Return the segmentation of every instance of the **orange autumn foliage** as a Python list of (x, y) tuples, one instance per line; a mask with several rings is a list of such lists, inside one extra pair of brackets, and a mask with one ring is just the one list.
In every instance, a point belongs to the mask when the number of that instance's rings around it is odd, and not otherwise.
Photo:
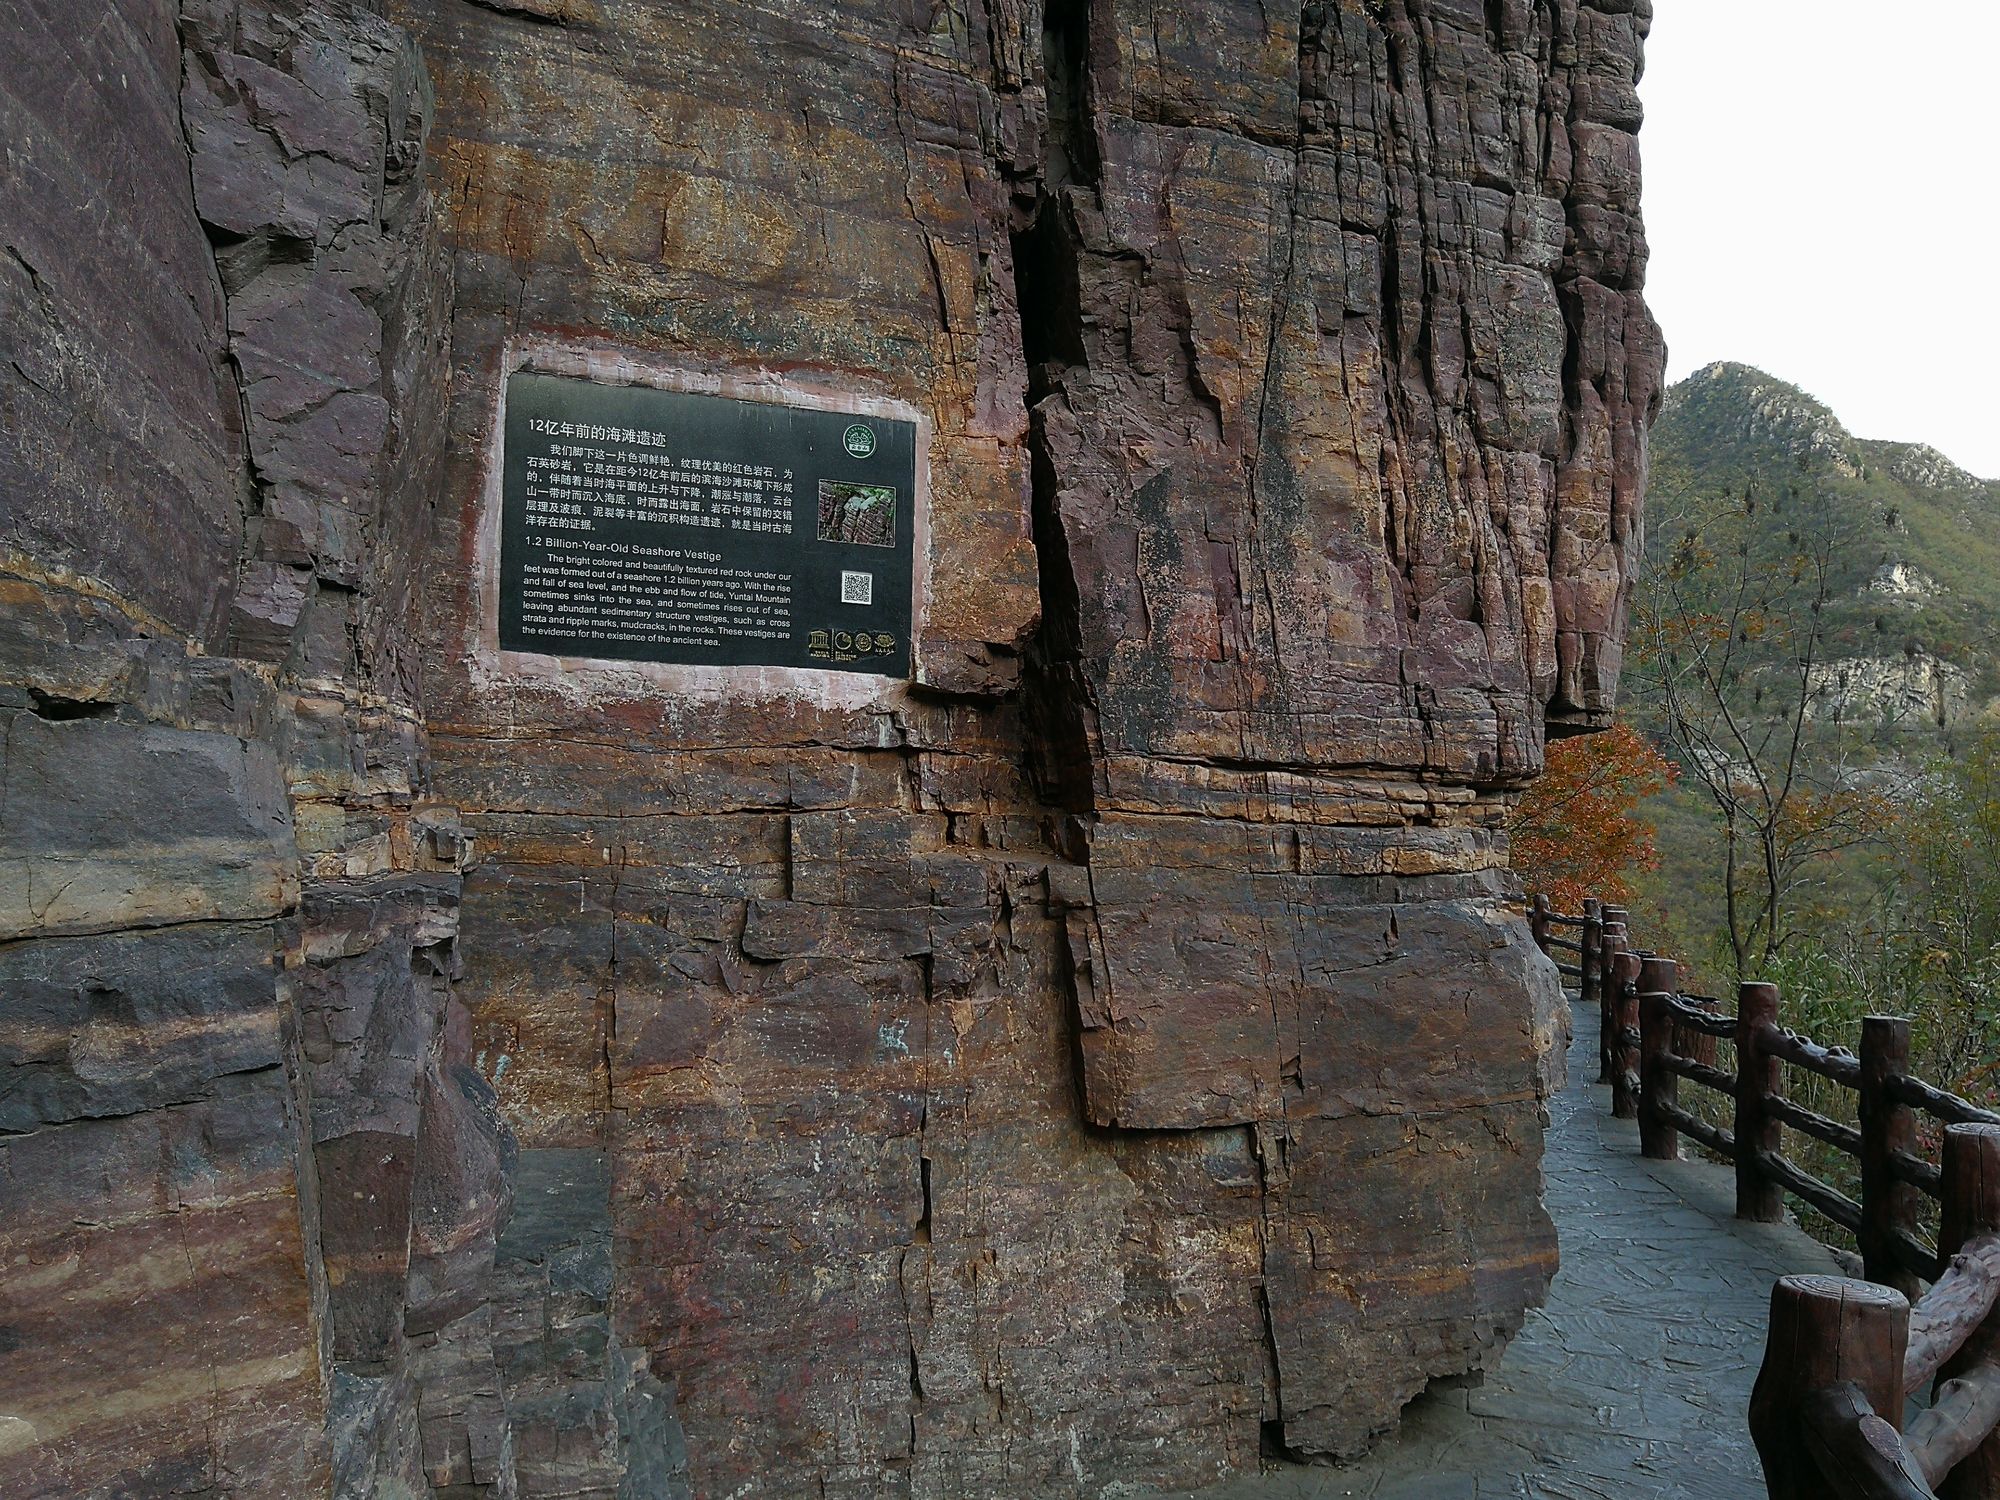
[(1637, 731), (1621, 722), (1603, 733), (1551, 743), (1545, 773), (1524, 794), (1510, 822), (1513, 865), (1528, 890), (1547, 894), (1558, 910), (1574, 912), (1591, 895), (1621, 904), (1631, 900), (1630, 876), (1658, 866), (1654, 827), (1634, 813), (1639, 803), (1665, 789), (1676, 777), (1676, 769)]

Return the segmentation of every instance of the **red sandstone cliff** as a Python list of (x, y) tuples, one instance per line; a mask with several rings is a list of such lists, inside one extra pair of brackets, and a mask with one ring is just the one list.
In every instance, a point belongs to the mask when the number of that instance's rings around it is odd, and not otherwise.
[[(660, 4), (644, 0), (109, 0), (92, 27), (55, 0), (22, 0), (0, 53), (0, 598), (0, 1491), (9, 1495), (1072, 1496), (1217, 1479), (1268, 1452), (1355, 1452), (1427, 1381), (1494, 1358), (1555, 1266), (1537, 1174), (1558, 996), (1505, 902), (1505, 799), (1538, 769), (1544, 733), (1603, 724), (1611, 710), (1662, 350), (1643, 303), (1634, 89), (1648, 0), (1350, 0), (1329, 4)], [(900, 400), (930, 423), (929, 593), (913, 684), (698, 692), (601, 662), (519, 671), (492, 652), (480, 571), (501, 377), (521, 364), (631, 378), (655, 367)]]

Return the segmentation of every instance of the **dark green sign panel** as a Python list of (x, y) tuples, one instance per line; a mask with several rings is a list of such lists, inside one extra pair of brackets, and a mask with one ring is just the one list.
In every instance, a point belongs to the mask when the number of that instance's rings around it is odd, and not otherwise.
[(912, 422), (519, 372), (509, 378), (504, 438), (499, 623), (501, 647), (549, 654), (697, 665), (805, 667), (907, 678), (911, 659), (916, 430)]

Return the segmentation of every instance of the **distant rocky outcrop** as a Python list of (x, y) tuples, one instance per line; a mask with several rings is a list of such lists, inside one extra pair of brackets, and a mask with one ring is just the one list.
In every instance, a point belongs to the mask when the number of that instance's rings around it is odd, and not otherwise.
[(1668, 399), (1670, 411), (1714, 446), (1736, 444), (1781, 452), (1805, 467), (1821, 468), (1849, 478), (1859, 478), (1862, 463), (1852, 436), (1829, 408), (1796, 387), (1746, 365), (1719, 362), (1703, 368), (1671, 389)]
[(1877, 469), (1898, 485), (2000, 502), (2000, 481), (1981, 480), (1928, 444), (1858, 439), (1828, 406), (1792, 384), (1745, 364), (1718, 362), (1702, 368), (1669, 389), (1662, 411), (1662, 441), (1668, 458), (1710, 468), (1730, 454), (1789, 455), (1801, 469), (1859, 481)]
[(1815, 719), (1847, 723), (1865, 722), (1887, 726), (1947, 728), (1964, 720), (1970, 708), (1970, 685), (1967, 671), (1920, 650), (1900, 656), (1838, 659), (1816, 664), (1808, 675), (1808, 714)]
[[(23, 1500), (173, 1496), (602, 1500), (1062, 1500), (1211, 1483), (1276, 1456), (1351, 1455), (1392, 1429), (1410, 1396), (1496, 1359), (1556, 1269), (1538, 1162), (1566, 1011), (1514, 908), (1503, 818), (1554, 734), (1602, 728), (1615, 708), (1663, 350), (1646, 307), (1636, 128), (1646, 0), (741, 5), (619, 0), (101, 0), (18, 0), (0, 23), (0, 718), (0, 1494)], [(899, 405), (926, 435), (925, 597), (910, 681), (741, 673), (672, 684), (640, 664), (500, 653), (489, 572), (505, 376), (524, 367), (624, 383), (675, 375)]]
[(1938, 597), (1942, 591), (1941, 586), (1933, 579), (1908, 563), (1892, 561), (1878, 567), (1867, 583), (1867, 591), (1871, 594), (1898, 601), (1914, 603)]
[(1930, 490), (1972, 495), (1991, 490), (1991, 486), (1956, 464), (1936, 449), (1924, 444), (1902, 445), (1891, 461), (1891, 473), (1907, 484)]

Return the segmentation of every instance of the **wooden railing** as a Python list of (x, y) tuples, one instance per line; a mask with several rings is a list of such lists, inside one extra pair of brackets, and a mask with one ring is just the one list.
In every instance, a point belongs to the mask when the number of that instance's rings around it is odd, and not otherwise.
[[(2000, 1500), (2000, 1117), (1909, 1074), (1909, 1022), (1892, 1016), (1864, 1018), (1858, 1052), (1823, 1045), (1780, 1027), (1777, 986), (1745, 982), (1731, 1017), (1714, 998), (1680, 994), (1676, 963), (1632, 947), (1626, 911), (1591, 900), (1580, 915), (1559, 914), (1537, 896), (1529, 914), (1536, 941), (1601, 1015), (1600, 1081), (1611, 1084), (1613, 1114), (1638, 1120), (1643, 1155), (1674, 1160), (1683, 1134), (1735, 1165), (1737, 1217), (1764, 1223), (1782, 1220), (1786, 1192), (1856, 1236), (1866, 1280), (1788, 1276), (1774, 1289), (1770, 1338), (1749, 1415), (1773, 1500), (1892, 1498), (1899, 1500)], [(1860, 1198), (1851, 1198), (1784, 1155), (1786, 1128), (1859, 1160)], [(1840, 1122), (1786, 1096), (1787, 1065), (1857, 1093), (1856, 1127)], [(1726, 1099), (1731, 1124), (1725, 1127), (1682, 1105), (1683, 1081)], [(1944, 1124), (1940, 1162), (1927, 1161), (1920, 1151), (1919, 1112)], [(1904, 1399), (1936, 1380), (1933, 1404), (1903, 1432)], [(1921, 1234), (1923, 1197), (1938, 1201), (1940, 1230), (1934, 1248)], [(1734, 1069), (1716, 1066), (1717, 1041), (1734, 1043)]]
[[(1875, 1500), (1991, 1500), (2000, 1490), (2000, 1314), (2000, 1126), (1953, 1124), (1944, 1131), (1941, 1248), (1948, 1257), (1937, 1279), (1914, 1306), (1900, 1290), (1870, 1281), (1818, 1276), (1787, 1276), (1774, 1287), (1767, 1351), (1750, 1402), (1749, 1421), (1773, 1500)], [(1931, 1403), (1904, 1426), (1905, 1401), (1931, 1387)]]

